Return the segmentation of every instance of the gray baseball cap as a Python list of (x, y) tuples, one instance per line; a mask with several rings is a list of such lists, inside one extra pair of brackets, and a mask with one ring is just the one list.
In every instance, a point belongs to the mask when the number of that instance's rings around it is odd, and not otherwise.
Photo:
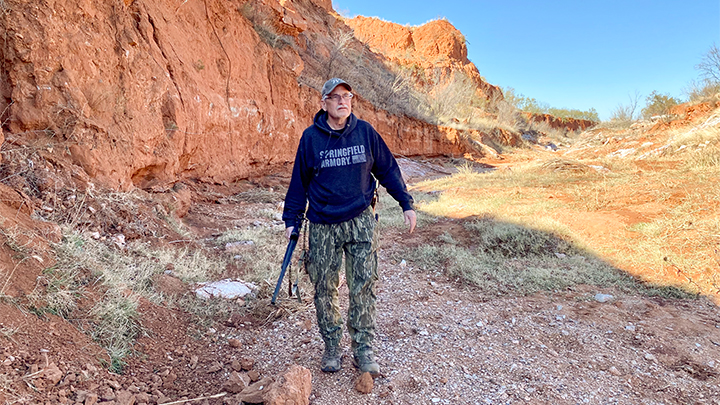
[(353, 91), (352, 90), (351, 86), (345, 81), (339, 78), (332, 78), (325, 82), (322, 88), (321, 95), (323, 99), (330, 93), (339, 85), (345, 85), (349, 91)]

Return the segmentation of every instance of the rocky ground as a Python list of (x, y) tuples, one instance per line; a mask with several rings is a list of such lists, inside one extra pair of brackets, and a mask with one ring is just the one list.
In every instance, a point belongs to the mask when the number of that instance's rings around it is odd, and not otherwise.
[[(188, 403), (217, 404), (259, 400), (258, 388), (267, 387), (271, 379), (285, 381), (284, 399), (306, 396), (311, 404), (507, 404), (515, 403), (668, 404), (720, 404), (720, 317), (717, 307), (705, 300), (668, 300), (633, 296), (589, 286), (531, 296), (489, 295), (446, 275), (441, 268), (422, 270), (403, 259), (402, 246), (432, 243), (440, 234), (449, 233), (456, 241), (466, 237), (460, 220), (444, 219), (408, 234), (400, 228), (384, 227), (381, 240), (377, 351), (383, 374), (373, 381), (362, 381), (350, 362), (349, 337), (343, 337), (346, 350), (343, 370), (333, 374), (320, 373), (318, 365), (324, 347), (317, 331), (310, 294), (305, 290), (303, 304), (283, 297), (275, 308), (267, 300), (255, 303), (254, 311), (240, 312), (210, 325), (199, 325), (183, 310), (141, 302), (143, 335), (136, 344), (137, 355), (130, 359), (122, 374), (112, 374), (98, 362), (104, 354), (91, 340), (61, 318), (50, 315), (41, 318), (7, 302), (1, 303), (3, 309), (0, 360), (0, 401), (7, 403), (155, 404), (197, 399)], [(231, 218), (234, 224), (251, 223), (260, 209), (278, 208), (276, 203), (217, 203), (208, 201), (192, 204), (184, 220), (201, 236), (221, 233)], [(448, 174), (442, 165), (404, 160), (404, 170), (416, 178)], [(161, 287), (177, 294), (187, 293), (188, 287), (165, 275)], [(274, 227), (282, 233), (282, 224), (270, 221), (258, 225)], [(254, 393), (244, 387), (254, 383)]]

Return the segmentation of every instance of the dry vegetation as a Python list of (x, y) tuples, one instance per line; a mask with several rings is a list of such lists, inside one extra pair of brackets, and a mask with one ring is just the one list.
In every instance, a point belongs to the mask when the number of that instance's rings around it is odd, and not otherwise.
[[(652, 285), (674, 286), (689, 294), (702, 294), (717, 298), (720, 291), (717, 250), (720, 231), (720, 191), (711, 185), (720, 182), (718, 127), (698, 127), (672, 136), (662, 155), (637, 162), (618, 158), (559, 159), (554, 156), (524, 165), (485, 173), (462, 170), (451, 177), (417, 184), (416, 190), (439, 193), (439, 197), (421, 204), (421, 210), (439, 216), (464, 217), (478, 216), (491, 218), (477, 222), (476, 229), (486, 229), (478, 238), (478, 249), (485, 245), (490, 234), (514, 232), (514, 237), (502, 240), (504, 246), (519, 246), (506, 253), (501, 260), (490, 260), (474, 252), (466, 256), (477, 261), (469, 266), (484, 267), (480, 272), (487, 273), (494, 269), (512, 269), (518, 258), (537, 257), (537, 250), (548, 256), (534, 264), (523, 263), (524, 272), (532, 268), (560, 270), (566, 265), (572, 275), (559, 275), (556, 287), (582, 276), (586, 268), (600, 269), (606, 282), (615, 283), (622, 279), (612, 267), (623, 270)], [(459, 257), (457, 247), (451, 244), (444, 247), (425, 248), (428, 257), (438, 261), (438, 250), (447, 249)], [(583, 227), (597, 227), (608, 233), (615, 233), (617, 237), (598, 238), (589, 232), (582, 232)], [(633, 215), (621, 228), (612, 225), (620, 215)], [(481, 285), (496, 276), (473, 277)], [(551, 236), (567, 244), (555, 245), (546, 241)], [(509, 280), (534, 279), (514, 274)], [(588, 276), (583, 282), (595, 283), (596, 276)], [(663, 293), (678, 294), (679, 290), (664, 289)], [(519, 291), (536, 287), (516, 286)], [(461, 266), (459, 259), (452, 266)], [(645, 285), (639, 291), (648, 291)], [(597, 260), (601, 256), (607, 263)]]

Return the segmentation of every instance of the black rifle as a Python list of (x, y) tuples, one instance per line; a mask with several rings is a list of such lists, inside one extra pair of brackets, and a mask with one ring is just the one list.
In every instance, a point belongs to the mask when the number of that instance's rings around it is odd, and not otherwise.
[(302, 215), (298, 219), (296, 226), (293, 228), (283, 261), (280, 274), (270, 303), (274, 305), (280, 290), (285, 273), (291, 262), (292, 256), (298, 240), (301, 227), (304, 219)]

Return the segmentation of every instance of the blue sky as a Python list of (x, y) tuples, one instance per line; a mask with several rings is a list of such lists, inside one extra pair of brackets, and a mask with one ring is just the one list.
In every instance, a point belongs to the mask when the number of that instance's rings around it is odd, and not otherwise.
[(518, 93), (548, 104), (552, 107), (585, 110), (595, 108), (604, 121), (619, 104), (627, 105), (631, 96), (640, 94), (640, 107), (645, 106), (645, 99), (653, 90), (684, 100), (686, 96), (683, 91), (691, 81), (699, 78), (700, 73), (695, 67), (714, 43), (720, 44), (720, 0), (679, 0), (675, 1), (617, 0), (506, 1), (334, 0), (333, 7), (344, 16), (372, 16), (404, 25), (420, 25), (428, 21), (444, 17), (464, 34), (468, 43), (468, 56), (489, 83), (503, 87), (512, 87)]

